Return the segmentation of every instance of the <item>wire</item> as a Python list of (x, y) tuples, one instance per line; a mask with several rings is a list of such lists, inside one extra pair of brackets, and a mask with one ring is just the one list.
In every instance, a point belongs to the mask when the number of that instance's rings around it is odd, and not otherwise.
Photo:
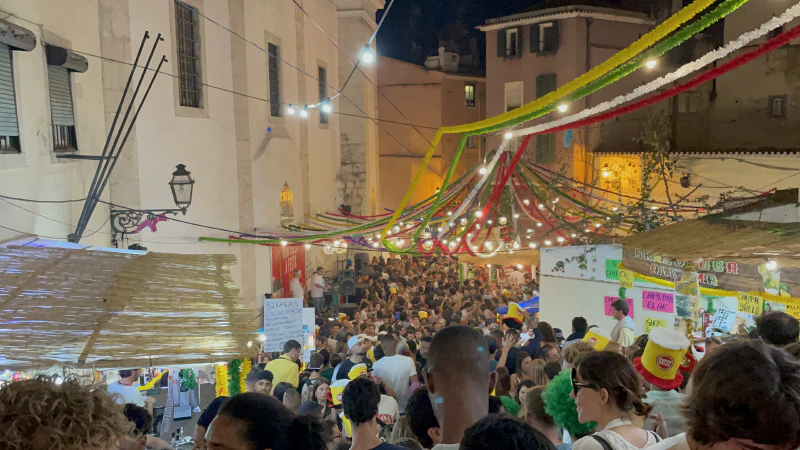
[(40, 203), (52, 203), (56, 204), (65, 203), (69, 203), (82, 202), (86, 200), (86, 198), (79, 199), (63, 200), (40, 200), (21, 198), (3, 195), (0, 195), (0, 199), (19, 201), (23, 202)]

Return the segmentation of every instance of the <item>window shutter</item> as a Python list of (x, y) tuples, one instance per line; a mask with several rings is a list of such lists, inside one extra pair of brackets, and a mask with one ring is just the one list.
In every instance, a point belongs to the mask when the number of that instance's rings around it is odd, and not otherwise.
[(558, 21), (552, 22), (552, 27), (547, 28), (545, 32), (546, 34), (545, 39), (546, 51), (550, 52), (554, 52), (558, 50), (560, 42), (559, 41), (559, 34)]
[(556, 90), (556, 74), (544, 74), (537, 77), (536, 82), (536, 95), (537, 99), (542, 97), (555, 90)]
[(555, 140), (553, 134), (548, 134), (544, 135), (536, 135), (536, 159), (537, 163), (551, 163), (555, 162)]
[(524, 31), (525, 27), (520, 27), (516, 29), (518, 34), (517, 39), (517, 50), (516, 54), (519, 58), (523, 55), (524, 49)]
[(497, 32), (497, 56), (502, 58), (506, 56), (506, 30), (502, 29)]
[(534, 24), (530, 26), (530, 49), (531, 53), (539, 53), (539, 39), (540, 28), (539, 24)]
[(48, 66), (49, 90), (53, 125), (71, 126), (75, 125), (71, 88), (69, 71), (65, 67), (52, 66)]
[(12, 56), (10, 48), (5, 44), (0, 44), (0, 136), (19, 136), (13, 74), (12, 63)]

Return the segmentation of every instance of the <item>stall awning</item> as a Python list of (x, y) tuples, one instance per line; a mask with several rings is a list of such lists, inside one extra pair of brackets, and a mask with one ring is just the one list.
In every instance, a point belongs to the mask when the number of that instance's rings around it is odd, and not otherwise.
[(236, 260), (233, 255), (193, 255), (105, 251), (92, 248), (38, 248), (34, 246), (9, 246), (0, 250), (0, 368), (27, 369), (59, 364), (87, 368), (146, 367), (224, 361), (240, 356), (258, 328), (259, 312), (245, 309), (229, 270)]

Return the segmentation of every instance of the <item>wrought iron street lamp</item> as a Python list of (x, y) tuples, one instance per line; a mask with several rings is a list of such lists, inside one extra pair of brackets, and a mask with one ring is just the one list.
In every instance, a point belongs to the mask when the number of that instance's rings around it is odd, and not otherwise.
[(139, 229), (143, 219), (151, 221), (154, 224), (158, 222), (159, 218), (168, 214), (176, 216), (180, 213), (184, 215), (192, 202), (193, 196), (193, 189), (195, 181), (191, 176), (191, 172), (186, 170), (186, 166), (182, 164), (178, 164), (175, 171), (172, 174), (172, 180), (168, 183), (177, 209), (136, 210), (138, 209), (111, 209), (110, 214), (112, 231), (123, 235), (134, 233)]

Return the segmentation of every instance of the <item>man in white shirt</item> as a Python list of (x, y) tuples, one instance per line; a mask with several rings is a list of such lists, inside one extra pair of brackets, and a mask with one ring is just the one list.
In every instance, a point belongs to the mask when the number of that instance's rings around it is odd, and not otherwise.
[(396, 354), (397, 346), (397, 341), (392, 334), (382, 335), (381, 342), (381, 348), (383, 349), (385, 356), (373, 364), (373, 374), (381, 378), (395, 393), (400, 413), (404, 413), (408, 398), (408, 392), (410, 384), (418, 382), (418, 378), (414, 362), (411, 358)]
[(520, 271), (519, 267), (515, 267), (513, 272), (509, 276), (509, 281), (512, 286), (519, 286), (525, 283), (524, 274)]
[(300, 279), (302, 272), (299, 268), (294, 271), (294, 276), (290, 283), (290, 289), (292, 298), (303, 298), (305, 307), (307, 304), (307, 300), (305, 297), (305, 293), (302, 285)]
[(313, 299), (315, 309), (315, 313), (318, 317), (322, 315), (324, 304), (324, 291), (327, 286), (323, 278), (324, 268), (319, 266), (310, 281), (311, 286), (310, 290), (312, 299)]
[(108, 388), (109, 393), (113, 395), (118, 394), (119, 396), (114, 400), (119, 404), (131, 403), (141, 407), (146, 407), (149, 413), (153, 415), (153, 405), (156, 400), (152, 397), (147, 397), (144, 392), (138, 390), (135, 385), (138, 381), (140, 374), (140, 369), (126, 369), (119, 371), (120, 380), (109, 385)]

